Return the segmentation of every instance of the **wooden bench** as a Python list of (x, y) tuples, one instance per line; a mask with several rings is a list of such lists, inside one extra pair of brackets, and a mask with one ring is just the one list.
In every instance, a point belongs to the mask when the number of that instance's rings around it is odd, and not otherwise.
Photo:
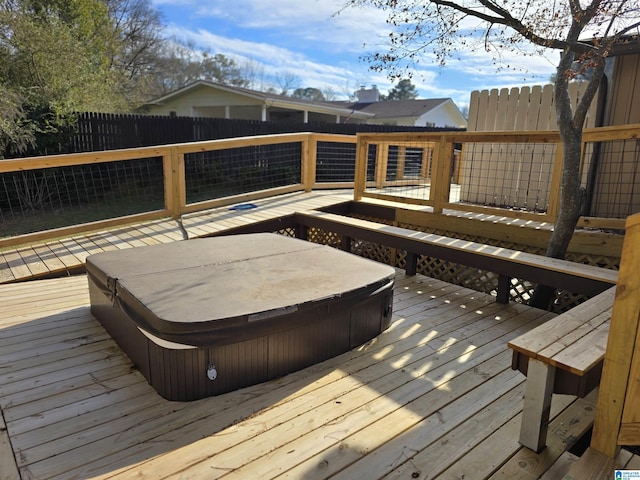
[(545, 446), (552, 393), (570, 394), (583, 397), (599, 384), (601, 375), (616, 287), (612, 287), (598, 295), (511, 341), (507, 344), (513, 351), (512, 368), (519, 370), (527, 376), (520, 437), (521, 444), (537, 452), (541, 451)]
[[(416, 273), (418, 255), (436, 258), (498, 274), (497, 302), (506, 303), (510, 300), (511, 278), (518, 278), (560, 289), (565, 289), (592, 297), (615, 285), (617, 278), (617, 272), (612, 270), (484, 244), (382, 224), (374, 222), (323, 212), (311, 211), (295, 214), (293, 220), (298, 229), (318, 228), (340, 234), (342, 238), (342, 249), (349, 250), (352, 239), (367, 241), (402, 250), (407, 251), (406, 271), (409, 276)], [(298, 236), (306, 239), (306, 234), (303, 230)]]

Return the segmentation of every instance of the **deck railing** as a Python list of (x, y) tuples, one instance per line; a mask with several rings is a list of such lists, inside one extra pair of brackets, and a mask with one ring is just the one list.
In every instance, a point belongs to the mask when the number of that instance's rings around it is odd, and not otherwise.
[(244, 202), (285, 193), (323, 188), (352, 188), (355, 165), (355, 137), (344, 135), (300, 133), (239, 138), (162, 146), (0, 161), (0, 246), (6, 246), (119, 225), (166, 217), (178, 218), (185, 213)]
[[(445, 209), (554, 223), (558, 215), (562, 166), (562, 143), (557, 131), (533, 131), (529, 132), (465, 132), (406, 134), (358, 134), (358, 153), (356, 171), (355, 199), (374, 198), (429, 206), (436, 213), (442, 213)], [(587, 204), (579, 225), (598, 228), (623, 229), (626, 217), (640, 211), (640, 124), (584, 130), (581, 181), (587, 192)]]
[[(260, 136), (121, 150), (0, 161), (0, 247), (164, 217), (178, 218), (186, 213), (245, 202), (279, 194), (323, 188), (354, 188), (354, 199), (375, 198), (428, 206), (435, 214), (450, 210), (553, 223), (558, 215), (561, 168), (561, 142), (557, 132), (441, 132), (431, 133), (360, 134), (356, 136), (304, 133)], [(609, 229), (624, 229), (624, 218), (640, 210), (640, 124), (587, 130), (584, 135), (582, 181), (588, 193), (588, 205), (579, 225)]]

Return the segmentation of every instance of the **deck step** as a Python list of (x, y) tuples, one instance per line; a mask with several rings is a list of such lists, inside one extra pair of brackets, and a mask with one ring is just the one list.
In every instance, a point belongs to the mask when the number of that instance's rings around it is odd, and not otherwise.
[(605, 455), (592, 448), (588, 448), (580, 458), (569, 469), (561, 480), (606, 480), (613, 479), (615, 470), (622, 470), (627, 469), (636, 470), (640, 468), (640, 457), (625, 449), (621, 449), (615, 459)]
[(539, 480), (556, 480), (562, 478), (567, 474), (570, 468), (581, 458), (567, 451), (563, 453), (553, 465)]
[(580, 458), (569, 470), (562, 480), (598, 480), (608, 478), (613, 478), (613, 472), (615, 468), (615, 463), (613, 459), (590, 448), (588, 448)]

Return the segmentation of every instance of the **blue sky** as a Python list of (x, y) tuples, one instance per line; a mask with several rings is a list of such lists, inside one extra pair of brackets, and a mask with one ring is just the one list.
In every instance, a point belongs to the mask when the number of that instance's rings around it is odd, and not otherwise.
[[(241, 65), (251, 65), (254, 75), (252, 87), (260, 90), (273, 85), (278, 90), (279, 78), (289, 77), (296, 80), (295, 87), (311, 87), (333, 92), (337, 99), (344, 99), (362, 85), (375, 85), (385, 94), (393, 85), (384, 72), (373, 72), (362, 57), (381, 49), (389, 32), (385, 13), (373, 8), (342, 9), (345, 0), (153, 0), (153, 4), (162, 12), (167, 25), (166, 34), (191, 43), (214, 54), (219, 53), (235, 59)], [(426, 59), (414, 72), (412, 80), (422, 98), (451, 97), (460, 108), (466, 105), (473, 90), (544, 84), (548, 82), (555, 69), (554, 65), (557, 54), (551, 53), (547, 58), (538, 56), (530, 57), (503, 58), (503, 62), (518, 69), (497, 71), (491, 56), (479, 48), (473, 51), (461, 52), (444, 67), (440, 67)]]

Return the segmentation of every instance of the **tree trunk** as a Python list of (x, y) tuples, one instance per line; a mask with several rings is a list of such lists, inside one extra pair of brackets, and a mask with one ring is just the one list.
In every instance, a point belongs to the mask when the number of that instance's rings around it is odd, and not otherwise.
[[(585, 115), (581, 112), (578, 119), (574, 118), (571, 102), (568, 92), (568, 79), (564, 71), (570, 68), (572, 56), (567, 54), (561, 61), (558, 67), (554, 93), (558, 127), (563, 149), (562, 162), (563, 160), (558, 216), (546, 252), (546, 256), (563, 259), (565, 256), (582, 211), (587, 192), (580, 186), (580, 169), (582, 142), (582, 129)], [(547, 310), (555, 294), (555, 289), (544, 285), (537, 285), (529, 305)]]
[[(582, 132), (571, 128), (566, 129), (560, 128), (561, 137), (563, 141), (563, 164), (561, 184), (559, 213), (546, 252), (546, 256), (560, 259), (564, 258), (581, 214), (586, 196), (586, 190), (580, 186), (580, 169)], [(537, 285), (529, 305), (547, 310), (555, 295), (555, 289), (544, 285)]]
[(560, 132), (563, 143), (563, 162), (560, 197), (560, 206), (558, 215), (550, 241), (547, 248), (546, 255), (555, 258), (564, 258), (583, 208), (586, 192), (580, 185), (580, 167), (582, 140), (582, 132), (569, 127), (564, 129), (560, 127)]

